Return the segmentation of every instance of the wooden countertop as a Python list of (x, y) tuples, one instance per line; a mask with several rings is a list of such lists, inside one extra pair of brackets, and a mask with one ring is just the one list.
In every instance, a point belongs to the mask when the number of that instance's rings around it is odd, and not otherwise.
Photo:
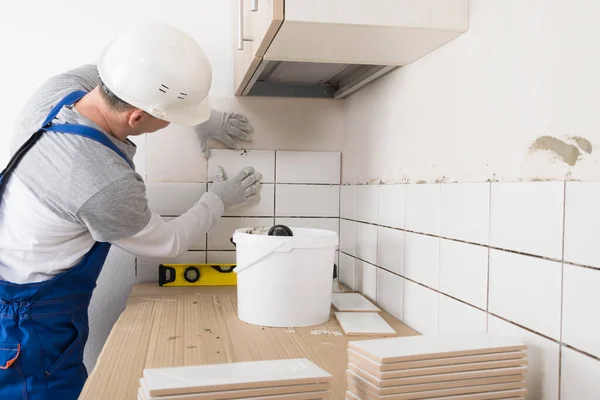
[[(79, 399), (136, 399), (139, 382), (144, 368), (149, 368), (295, 358), (307, 358), (334, 375), (332, 399), (343, 399), (346, 388), (347, 346), (348, 341), (366, 339), (365, 337), (345, 337), (333, 316), (327, 323), (320, 326), (290, 329), (255, 326), (240, 321), (237, 317), (237, 301), (235, 287), (190, 287), (162, 288), (155, 284), (139, 284), (134, 286), (125, 310), (114, 326)], [(385, 312), (381, 316), (391, 324), (401, 337), (419, 334)]]

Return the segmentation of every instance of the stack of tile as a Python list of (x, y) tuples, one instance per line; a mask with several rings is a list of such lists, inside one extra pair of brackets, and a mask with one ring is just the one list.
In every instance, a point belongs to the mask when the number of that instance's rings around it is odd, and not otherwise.
[(349, 342), (347, 375), (348, 383), (347, 400), (385, 399), (404, 400), (431, 399), (448, 400), (524, 399), (526, 393), (525, 380), (527, 369), (526, 345), (520, 342), (481, 333), (439, 336), (423, 336), (357, 341)]
[(289, 400), (324, 399), (330, 395), (332, 376), (308, 360), (304, 359), (294, 359), (290, 360), (279, 360), (165, 368), (145, 369), (138, 390), (138, 400), (170, 400), (249, 399), (262, 400), (281, 399)]

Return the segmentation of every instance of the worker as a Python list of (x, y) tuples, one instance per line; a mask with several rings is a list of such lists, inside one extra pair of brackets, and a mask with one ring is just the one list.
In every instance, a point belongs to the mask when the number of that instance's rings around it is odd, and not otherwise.
[[(16, 142), (21, 144), (0, 178), (0, 399), (65, 400), (77, 399), (87, 377), (82, 355), (88, 335), (88, 305), (111, 243), (139, 257), (172, 258), (183, 253), (213, 226), (229, 207), (249, 201), (259, 194), (262, 176), (249, 166), (228, 179), (219, 167), (209, 190), (182, 216), (166, 222), (148, 208), (144, 182), (135, 171), (132, 159), (137, 147), (127, 137), (158, 131), (171, 123), (194, 127), (206, 155), (210, 138), (218, 138), (231, 147), (238, 147), (234, 139), (249, 139), (250, 126), (243, 116), (212, 111), (208, 99), (211, 82), (211, 66), (199, 44), (182, 31), (166, 25), (150, 24), (131, 30), (108, 45), (100, 55), (97, 66), (85, 66), (54, 77), (43, 84), (25, 106), (16, 128)], [(179, 140), (175, 134), (170, 140)]]

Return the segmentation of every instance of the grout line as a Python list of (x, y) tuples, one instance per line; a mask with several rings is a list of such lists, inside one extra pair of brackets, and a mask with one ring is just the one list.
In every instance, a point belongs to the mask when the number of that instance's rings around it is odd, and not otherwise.
[[(564, 347), (568, 349), (572, 350), (583, 355), (591, 358), (597, 361), (600, 361), (600, 357), (594, 355), (578, 349), (569, 345), (565, 343), (561, 343), (561, 349), (559, 354), (562, 354), (562, 348)], [(559, 394), (561, 389), (560, 380), (561, 376), (559, 373)], [(559, 361), (562, 365), (561, 359), (559, 357)], [(560, 373), (561, 369), (559, 366), (559, 371)]]
[[(560, 320), (559, 340), (561, 344), (563, 340), (563, 330), (564, 294), (564, 272), (565, 266), (564, 262), (561, 265), (561, 278), (560, 301), (560, 315), (559, 322)], [(563, 201), (562, 240), (561, 257), (563, 261), (565, 257), (565, 239), (566, 217), (566, 195), (567, 197), (566, 188), (566, 182), (564, 182), (563, 191)], [(558, 381), (558, 396), (559, 400), (560, 400), (561, 386), (562, 376), (562, 346), (559, 346), (559, 350)]]
[(486, 299), (485, 310), (487, 315), (486, 320), (486, 332), (489, 332), (489, 308), (490, 286), (490, 277), (491, 251), (489, 245), (491, 240), (492, 222), (492, 186), (489, 182), (488, 195), (488, 234), (487, 265), (487, 276)]

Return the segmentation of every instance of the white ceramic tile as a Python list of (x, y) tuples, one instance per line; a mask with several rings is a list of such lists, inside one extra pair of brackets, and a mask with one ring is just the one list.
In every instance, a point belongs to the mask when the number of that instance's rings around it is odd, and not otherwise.
[(597, 400), (600, 395), (600, 361), (563, 346), (562, 350), (561, 389), (561, 400)]
[(339, 282), (343, 285), (352, 290), (356, 290), (356, 260), (355, 258), (342, 253), (339, 256)]
[(518, 340), (527, 343), (528, 370), (527, 379), (528, 399), (537, 400), (558, 400), (559, 364), (559, 347), (558, 343), (531, 332), (493, 316), (488, 315), (488, 334)]
[(469, 244), (441, 239), (440, 244), (440, 265), (439, 288), (441, 292), (445, 293), (482, 309), (487, 309), (488, 261), (488, 248)]
[(147, 181), (152, 182), (207, 182), (207, 161), (202, 154), (197, 136), (191, 127), (187, 127), (171, 124), (166, 128), (151, 134), (143, 135), (146, 140), (145, 146), (147, 159), (146, 168)]
[(356, 257), (376, 265), (377, 259), (377, 226), (360, 223), (356, 224)]
[(274, 225), (274, 218), (238, 218), (224, 217), (216, 221), (215, 225), (208, 234), (207, 247), (210, 250), (235, 250), (234, 246), (230, 241), (235, 230), (241, 228), (266, 226), (270, 227)]
[(265, 217), (274, 215), (275, 185), (271, 184), (263, 184), (258, 198), (242, 205), (238, 205), (231, 207), (225, 212), (224, 216), (235, 216), (240, 217), (244, 216), (251, 217)]
[(231, 178), (237, 175), (238, 172), (247, 167), (253, 167), (255, 170), (263, 175), (262, 183), (275, 183), (275, 152), (266, 150), (249, 150), (245, 151), (239, 150), (211, 149), (211, 155), (208, 161), (208, 179), (211, 183), (214, 179), (216, 166), (221, 166), (225, 171), (227, 178)]
[[(197, 241), (193, 243), (189, 250), (196, 251), (202, 251), (206, 250), (206, 240), (207, 236), (208, 235), (204, 234), (199, 236)], [(171, 221), (176, 219), (176, 217), (163, 217), (163, 219), (167, 222)]]
[(344, 220), (340, 220), (340, 251), (351, 255), (356, 256), (356, 252), (357, 228), (358, 223), (351, 221)]
[(489, 311), (503, 318), (555, 339), (559, 339), (560, 333), (561, 285), (561, 263), (497, 250), (490, 250), (489, 284)]
[(360, 185), (356, 187), (356, 219), (359, 221), (371, 223), (377, 223), (378, 207), (378, 185)]
[(402, 229), (405, 227), (405, 205), (406, 185), (379, 185), (378, 204), (378, 224)]
[(268, 386), (274, 386), (270, 383), (281, 384), (294, 384), (295, 380), (308, 383), (319, 382), (331, 379), (331, 375), (306, 359), (290, 359), (288, 360), (276, 360), (204, 365), (164, 368), (146, 368), (143, 372), (143, 376), (147, 384), (151, 396), (160, 396), (172, 394), (185, 394), (209, 391), (245, 388), (258, 388)]
[(395, 336), (396, 334), (395, 330), (381, 317), (379, 313), (367, 312), (335, 312), (335, 316), (345, 334), (348, 335), (355, 335), (368, 336), (381, 334), (382, 336), (387, 335)]
[(380, 225), (377, 229), (377, 260), (376, 265), (404, 276), (404, 232), (396, 229), (385, 228)]
[(380, 308), (378, 307), (362, 295), (359, 293), (332, 293), (332, 304), (334, 308), (338, 311), (343, 312), (381, 312)]
[(436, 335), (438, 331), (438, 293), (434, 291), (410, 281), (404, 280), (404, 293), (403, 322), (412, 328), (424, 335)]
[(314, 152), (292, 151), (277, 151), (276, 156), (276, 177), (277, 183), (298, 183), (321, 184), (340, 184), (341, 178), (340, 174), (341, 160), (341, 156), (339, 152)]
[(282, 217), (286, 216), (327, 217), (339, 217), (339, 186), (311, 185), (276, 185), (276, 215)]
[(357, 186), (351, 185), (345, 185), (340, 187), (340, 214), (341, 218), (356, 220), (356, 190)]
[(441, 235), (449, 238), (487, 245), (489, 242), (489, 220), (490, 198), (490, 183), (452, 183), (452, 184), (441, 184), (441, 200), (440, 227)]
[(375, 302), (377, 301), (377, 268), (373, 265), (363, 262), (359, 260), (356, 260), (356, 290), (361, 293), (369, 299)]
[(589, 266), (600, 267), (600, 247), (597, 240), (600, 235), (600, 194), (600, 183), (596, 182), (567, 182), (566, 191), (565, 222), (565, 235), (564, 242), (565, 260), (567, 261)]
[(527, 346), (522, 340), (487, 334), (479, 332), (472, 333), (437, 335), (418, 335), (382, 340), (384, 339), (375, 339), (349, 342), (349, 348), (374, 361), (381, 364), (422, 360), (440, 359), (440, 355), (447, 357), (456, 357), (468, 355), (488, 354), (490, 349), (494, 349), (498, 352), (513, 351), (521, 351)]
[(187, 251), (179, 257), (172, 259), (153, 259), (137, 258), (136, 263), (136, 283), (153, 282), (158, 282), (158, 268), (160, 264), (183, 264), (187, 263), (192, 264), (202, 264), (206, 263), (206, 252), (200, 251)]
[(404, 251), (405, 255), (404, 262), (404, 276), (418, 282), (435, 289), (438, 289), (439, 273), (439, 238), (407, 232), (405, 236), (405, 244)]
[(415, 184), (406, 186), (406, 198), (405, 221), (406, 229), (417, 232), (438, 235), (440, 231), (440, 184)]
[(207, 263), (220, 264), (236, 264), (236, 251), (207, 251)]
[(439, 311), (438, 330), (439, 334), (471, 332), (486, 332), (487, 318), (487, 313), (471, 306), (441, 294), (439, 296)]
[(403, 318), (403, 291), (404, 279), (387, 271), (377, 268), (377, 304), (389, 313), (401, 321)]
[(276, 218), (275, 221), (276, 224), (282, 224), (290, 227), (320, 229), (327, 230), (335, 232), (339, 234), (339, 227), (340, 223), (339, 219), (335, 218)]
[(206, 191), (206, 184), (202, 183), (184, 183), (162, 182), (148, 182), (146, 185), (146, 190), (149, 206), (153, 211), (160, 215), (177, 216), (187, 212), (201, 197)]
[(564, 187), (562, 182), (523, 182), (519, 183), (491, 183), (490, 240), (490, 246), (558, 259), (562, 258), (562, 247)]
[(579, 267), (565, 264), (563, 275), (563, 300), (562, 323), (562, 342), (592, 355), (600, 357), (600, 315), (597, 308), (600, 303), (600, 270)]

